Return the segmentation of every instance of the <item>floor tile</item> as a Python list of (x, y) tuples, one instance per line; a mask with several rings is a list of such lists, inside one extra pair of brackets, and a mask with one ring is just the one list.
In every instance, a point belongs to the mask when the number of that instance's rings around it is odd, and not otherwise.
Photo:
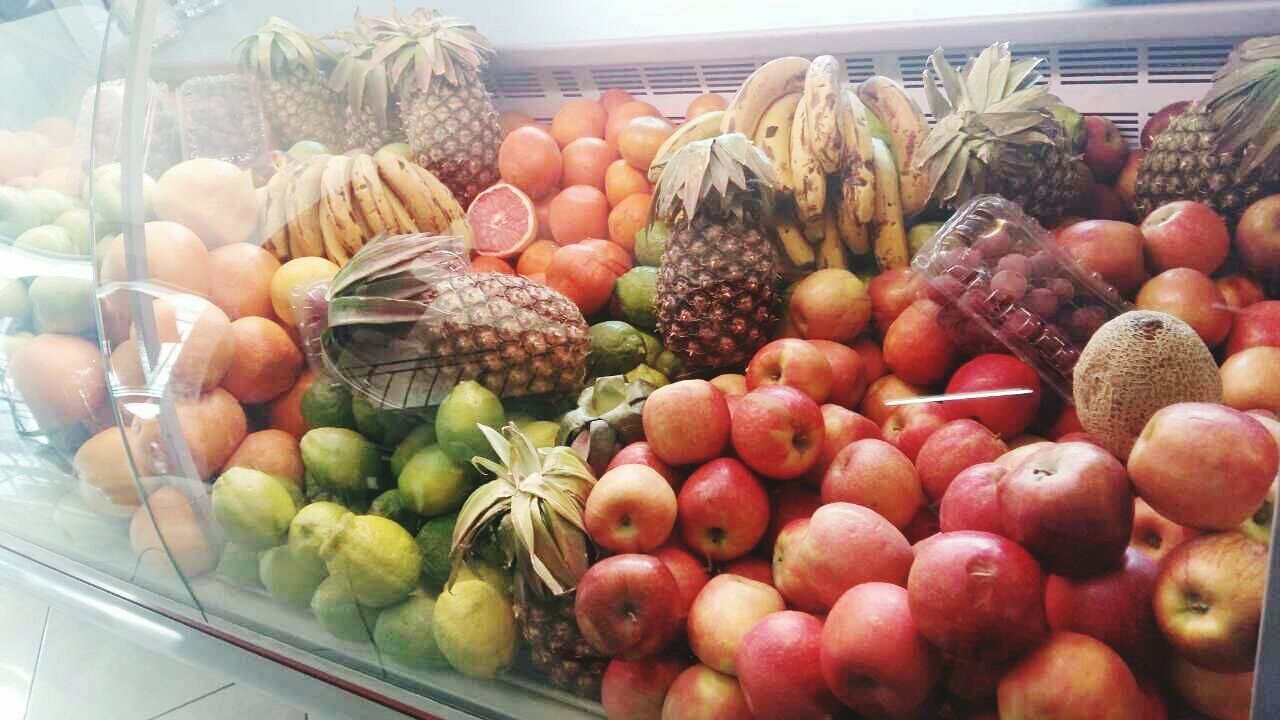
[(18, 588), (0, 584), (0, 638), (4, 638), (0, 645), (0, 718), (22, 718), (24, 713), (49, 609), (46, 604), (29, 596)]
[(254, 720), (306, 720), (305, 712), (277, 702), (267, 695), (241, 684), (232, 684), (148, 720), (226, 720), (232, 718), (250, 718)]

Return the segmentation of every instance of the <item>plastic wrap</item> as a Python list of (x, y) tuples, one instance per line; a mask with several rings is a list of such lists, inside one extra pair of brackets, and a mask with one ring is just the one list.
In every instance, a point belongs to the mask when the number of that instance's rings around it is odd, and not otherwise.
[(250, 167), (259, 161), (269, 149), (269, 139), (260, 101), (249, 78), (238, 74), (192, 77), (178, 86), (177, 105), (181, 135), (182, 159), (214, 158), (231, 162), (241, 167)]
[[(111, 80), (89, 88), (82, 97), (76, 124), (75, 143), (75, 157), (87, 164), (91, 157), (95, 167), (121, 161), (123, 148), (124, 80)], [(144, 151), (144, 168), (149, 175), (157, 177), (180, 160), (181, 155), (176, 108), (169, 90), (164, 84), (149, 81), (147, 85), (148, 92), (141, 133), (146, 140)], [(95, 98), (97, 107), (95, 117)]]

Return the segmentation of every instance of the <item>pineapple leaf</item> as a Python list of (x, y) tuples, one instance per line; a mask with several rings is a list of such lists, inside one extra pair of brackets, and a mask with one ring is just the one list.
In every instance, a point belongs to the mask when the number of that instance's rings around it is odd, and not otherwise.
[[(929, 161), (929, 176), (931, 193), (939, 184), (943, 178), (949, 172), (953, 159), (959, 151), (964, 142), (963, 136), (957, 134), (950, 137), (945, 144)], [(932, 140), (932, 133), (928, 138)]]
[(328, 304), (328, 327), (333, 328), (347, 325), (368, 324), (374, 325), (383, 324), (412, 323), (421, 319), (426, 309), (423, 303), (415, 300), (394, 299), (372, 296), (339, 297)]
[(483, 485), (470, 494), (459, 511), (451, 540), (451, 557), (465, 552), (472, 544), (476, 535), (496, 517), (509, 512), (512, 498), (515, 488), (499, 473), (498, 478)]
[(1015, 92), (985, 108), (983, 114), (996, 113), (1004, 113), (1036, 108), (1050, 96), (1046, 88), (1042, 86), (1033, 86)]
[(963, 185), (968, 167), (969, 158), (971, 151), (968, 143), (960, 143), (954, 156), (948, 164), (946, 173), (943, 179), (942, 198), (952, 198), (958, 195)]
[(927, 102), (936, 120), (939, 121), (947, 117), (952, 113), (953, 109), (952, 105), (938, 89), (932, 73), (926, 72), (923, 74), (924, 88)]
[[(484, 436), (495, 453), (501, 466), (515, 471), (512, 461), (512, 446), (507, 437), (490, 427), (480, 424), (476, 425)], [(481, 469), (490, 471), (500, 475), (507, 471), (495, 469), (492, 462), (482, 456), (477, 456), (472, 459), (472, 463)]]
[(1002, 98), (1011, 94), (1017, 89), (1023, 87), (1024, 81), (1030, 80), (1030, 84), (1034, 84), (1038, 78), (1037, 68), (1043, 62), (1043, 58), (1035, 57), (1014, 61), (1010, 66), (1003, 90), (1000, 94)]
[(1008, 50), (1007, 44), (997, 43), (989, 46), (981, 51), (974, 60), (963, 77), (968, 95), (976, 108), (986, 107), (988, 103), (988, 84), (994, 68), (1001, 62), (1002, 54), (1007, 58)]
[(976, 109), (967, 94), (963, 78), (947, 60), (942, 48), (937, 48), (931, 55), (929, 59), (929, 65), (939, 77), (943, 85), (944, 90), (953, 107), (958, 111), (972, 110)]
[(1013, 58), (1005, 42), (999, 61), (994, 64), (989, 73), (986, 84), (984, 105), (1006, 95), (1005, 88)]
[(1046, 119), (1040, 112), (1031, 111), (1029, 112), (1000, 112), (986, 113), (982, 116), (983, 124), (997, 137), (1002, 138), (1031, 129), (1041, 124)]

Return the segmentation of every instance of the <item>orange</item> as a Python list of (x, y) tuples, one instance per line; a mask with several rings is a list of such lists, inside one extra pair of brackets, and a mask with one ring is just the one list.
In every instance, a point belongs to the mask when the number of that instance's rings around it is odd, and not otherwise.
[(546, 240), (538, 240), (525, 249), (518, 260), (516, 268), (517, 273), (526, 277), (539, 273), (544, 273), (552, 255), (559, 246), (554, 241)]
[(626, 160), (618, 159), (611, 163), (606, 170), (605, 181), (605, 190), (606, 196), (611, 206), (616, 206), (628, 196), (638, 193), (649, 193), (651, 189), (645, 173), (632, 167)]
[(225, 463), (223, 470), (232, 467), (241, 467), (253, 469), (272, 475), (288, 479), (300, 488), (303, 488), (304, 467), (300, 453), (299, 440), (287, 432), (276, 429), (268, 429), (248, 434)]
[(231, 366), (223, 380), (223, 387), (240, 401), (247, 404), (265, 403), (286, 392), (295, 383), (303, 365), (302, 353), (279, 324), (263, 318), (248, 316), (232, 322), (231, 327), (235, 343), (235, 352)]
[[(181, 398), (194, 396), (213, 389), (219, 385), (230, 368), (236, 348), (231, 329), (231, 322), (222, 310), (210, 303), (201, 310), (184, 308), (183, 323), (184, 336), (180, 335), (174, 307), (168, 302), (156, 300), (153, 304), (159, 338), (164, 343), (178, 344), (176, 355), (171, 362), (168, 389)], [(119, 344), (111, 354), (110, 363), (122, 383), (139, 387), (145, 383), (135, 331), (130, 339)]]
[(638, 101), (631, 101), (619, 106), (610, 113), (606, 128), (605, 138), (611, 147), (618, 150), (618, 135), (623, 127), (636, 117), (646, 116), (662, 118), (662, 113), (655, 107), (649, 103)]
[(707, 93), (698, 96), (691, 101), (686, 110), (685, 117), (686, 121), (708, 112), (725, 109), (728, 103), (721, 95), (713, 93)]
[(76, 452), (72, 460), (73, 471), (80, 484), (80, 493), (89, 508), (103, 514), (125, 516), (134, 508), (141, 504), (138, 487), (135, 482), (123, 436), (119, 429), (113, 426), (100, 431), (84, 442)]
[(564, 169), (562, 180), (565, 187), (576, 185), (587, 185), (603, 190), (605, 186), (605, 178), (608, 166), (619, 158), (617, 151), (610, 147), (605, 141), (598, 138), (582, 138), (574, 141), (563, 149)]
[(502, 180), (519, 188), (533, 198), (542, 197), (559, 185), (562, 169), (562, 160), (559, 146), (550, 134), (537, 127), (521, 127), (512, 131), (501, 143), (498, 156), (498, 165)]
[(310, 287), (320, 282), (329, 280), (336, 275), (339, 269), (337, 265), (324, 258), (318, 257), (299, 257), (284, 263), (272, 276), (270, 283), (270, 296), (275, 316), (287, 325), (294, 326), (299, 322), (294, 308), (295, 302), (299, 302)]
[(550, 205), (555, 196), (561, 191), (557, 188), (550, 194), (540, 199), (534, 201), (535, 208), (537, 219), (537, 240), (552, 240), (553, 238), (551, 231), (550, 218)]
[(509, 263), (502, 259), (497, 257), (481, 255), (473, 259), (470, 264), (470, 271), (474, 273), (489, 272), (493, 272), (510, 275), (515, 275), (516, 273)]
[(598, 259), (616, 276), (620, 276), (632, 267), (632, 260), (630, 254), (615, 243), (601, 239), (590, 239), (582, 242), (581, 244), (596, 253)]
[(612, 113), (614, 109), (626, 103), (633, 101), (634, 97), (628, 91), (618, 88), (610, 88), (603, 91), (600, 96), (598, 101), (605, 109), (608, 113)]
[(250, 315), (275, 318), (270, 293), (271, 278), (282, 265), (272, 253), (258, 246), (247, 243), (234, 243), (217, 248), (209, 253), (210, 298), (231, 320)]
[(301, 409), (301, 400), (307, 389), (316, 377), (316, 373), (309, 368), (304, 370), (293, 387), (270, 403), (268, 407), (268, 427), (281, 430), (299, 439), (307, 432), (308, 428), (302, 416)]
[[(246, 436), (248, 423), (244, 410), (238, 401), (223, 388), (218, 388), (197, 398), (176, 400), (174, 410), (183, 439), (196, 472), (201, 479), (207, 479), (222, 468)], [(140, 473), (144, 475), (170, 475), (180, 473), (181, 467), (166, 449), (168, 445), (162, 434), (158, 418), (136, 418), (128, 429), (130, 446), (134, 450)]]
[(664, 118), (641, 116), (632, 119), (620, 130), (617, 139), (621, 155), (632, 167), (642, 172), (647, 172), (659, 148), (674, 131), (674, 127)]
[(603, 105), (590, 99), (581, 98), (568, 101), (556, 112), (551, 125), (551, 134), (562, 149), (575, 140), (586, 137), (603, 138), (608, 114)]
[(545, 285), (547, 284), (546, 279), (545, 272), (540, 272), (536, 273), (532, 273), (526, 277), (533, 282)]
[(635, 234), (648, 223), (651, 195), (647, 194), (632, 194), (614, 207), (609, 216), (609, 240), (616, 244), (629, 252), (633, 252), (634, 246)]
[(630, 267), (630, 259), (626, 252), (616, 245), (604, 240), (587, 240), (580, 243), (559, 248), (553, 256), (546, 270), (546, 284), (564, 295), (577, 304), (584, 316), (589, 316), (604, 308), (612, 296), (615, 281)]
[(532, 201), (527, 195), (513, 185), (498, 182), (475, 197), (467, 211), (467, 218), (473, 234), (475, 252), (480, 255), (498, 258), (515, 256), (536, 239), (537, 231), (537, 215)]
[(517, 128), (529, 125), (535, 125), (536, 122), (534, 118), (525, 113), (517, 111), (504, 111), (499, 114), (499, 120), (502, 136), (505, 137)]
[[(207, 297), (210, 293), (210, 265), (208, 251), (203, 243), (191, 230), (175, 222), (155, 221), (144, 224), (144, 240), (149, 278)], [(106, 242), (103, 248), (101, 275), (103, 282), (128, 280), (125, 264), (124, 237), (118, 234)]]
[(147, 507), (140, 507), (133, 513), (129, 530), (130, 544), (135, 554), (154, 573), (172, 577), (174, 562), (184, 576), (194, 577), (212, 570), (216, 565), (217, 557), (189, 500), (177, 486), (165, 486), (154, 491), (147, 497)]
[(602, 238), (607, 236), (609, 207), (608, 202), (601, 190), (587, 185), (573, 185), (565, 188), (551, 201), (549, 219), (554, 239), (560, 246), (576, 243), (588, 238)]
[(7, 374), (22, 401), (29, 407), (39, 427), (46, 430), (60, 429), (88, 418), (108, 397), (102, 356), (97, 345), (80, 337), (45, 333), (22, 343), (10, 358)]

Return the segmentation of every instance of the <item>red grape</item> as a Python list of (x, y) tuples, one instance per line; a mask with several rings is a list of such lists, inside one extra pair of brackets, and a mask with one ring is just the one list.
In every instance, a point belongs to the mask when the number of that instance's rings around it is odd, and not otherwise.
[(1018, 253), (1011, 253), (1000, 258), (997, 264), (997, 270), (1008, 270), (1023, 275), (1024, 277), (1028, 275), (1029, 265), (1026, 256)]
[(992, 277), (990, 283), (993, 290), (1005, 294), (1010, 301), (1016, 301), (1023, 297), (1027, 289), (1027, 281), (1024, 275), (1010, 270), (1001, 270)]
[(1027, 309), (1043, 318), (1050, 318), (1056, 313), (1059, 306), (1059, 298), (1053, 291), (1046, 288), (1034, 288), (1027, 293), (1024, 300), (1024, 304)]
[(1057, 261), (1051, 254), (1045, 251), (1039, 251), (1034, 254), (1028, 259), (1030, 272), (1029, 273), (1031, 277), (1048, 277), (1053, 275), (1056, 271), (1058, 266)]
[(1052, 290), (1064, 302), (1071, 300), (1074, 295), (1074, 284), (1068, 279), (1059, 277), (1051, 279), (1046, 283), (1046, 287)]
[(1001, 256), (1008, 252), (1011, 246), (1011, 239), (1005, 227), (1004, 221), (1000, 221), (986, 233), (978, 237), (973, 246), (987, 258), (993, 258)]

